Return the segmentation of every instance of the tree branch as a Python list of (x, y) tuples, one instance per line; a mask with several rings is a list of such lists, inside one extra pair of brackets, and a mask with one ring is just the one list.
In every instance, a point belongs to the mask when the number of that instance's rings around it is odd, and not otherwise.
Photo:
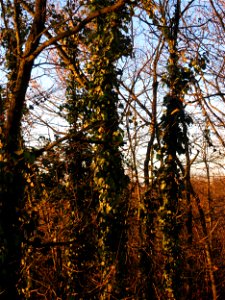
[(98, 10), (91, 13), (82, 21), (81, 21), (79, 25), (75, 26), (72, 30), (63, 32), (58, 34), (57, 36), (51, 38), (45, 42), (40, 45), (30, 56), (29, 54), (28, 60), (32, 60), (36, 58), (41, 52), (49, 46), (56, 43), (58, 41), (65, 38), (77, 33), (82, 30), (85, 26), (95, 18), (101, 15), (104, 15), (115, 11), (118, 10), (128, 2), (127, 0), (118, 0), (115, 4), (108, 6)]

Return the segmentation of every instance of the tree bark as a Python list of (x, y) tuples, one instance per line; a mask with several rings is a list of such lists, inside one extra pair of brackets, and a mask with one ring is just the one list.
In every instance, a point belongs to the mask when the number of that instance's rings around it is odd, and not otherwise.
[[(5, 116), (1, 139), (4, 148), (3, 156), (0, 162), (1, 166), (0, 197), (1, 204), (0, 209), (0, 220), (2, 253), (0, 277), (1, 285), (1, 299), (20, 299), (21, 296), (17, 290), (17, 286), (20, 276), (21, 249), (23, 240), (23, 233), (21, 227), (24, 205), (24, 189), (26, 183), (24, 177), (26, 172), (26, 168), (23, 157), (23, 150), (21, 134), (21, 122), (24, 109), (26, 92), (28, 88), (35, 57), (32, 55), (38, 46), (44, 26), (46, 14), (46, 0), (35, 0), (35, 14), (29, 35), (25, 45), (19, 45), (21, 39), (17, 38), (17, 50), (16, 63), (10, 71), (13, 76), (9, 76), (10, 79), (7, 103), (7, 110), (4, 111)], [(15, 49), (6, 49), (10, 51), (15, 55)], [(19, 53), (23, 46), (25, 48), (24, 53)], [(17, 30), (20, 26), (18, 23)]]

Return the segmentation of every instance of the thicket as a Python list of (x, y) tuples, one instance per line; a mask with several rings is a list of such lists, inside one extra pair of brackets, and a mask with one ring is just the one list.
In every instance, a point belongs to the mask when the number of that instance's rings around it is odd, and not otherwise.
[(1, 84), (0, 93), (0, 299), (101, 299), (160, 299), (164, 300), (197, 299), (225, 299), (224, 233), (224, 100), (224, 17), (225, 1), (171, 0), (155, 1), (97, 0), (87, 1), (1, 0), (0, 69)]

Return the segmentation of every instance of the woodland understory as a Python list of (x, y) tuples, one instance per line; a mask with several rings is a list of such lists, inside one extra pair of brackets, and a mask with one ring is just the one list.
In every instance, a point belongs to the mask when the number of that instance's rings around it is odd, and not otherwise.
[(219, 0), (139, 0), (0, 0), (0, 252), (0, 300), (95, 300), (225, 300), (225, 172), (224, 165), (225, 143), (225, 0)]

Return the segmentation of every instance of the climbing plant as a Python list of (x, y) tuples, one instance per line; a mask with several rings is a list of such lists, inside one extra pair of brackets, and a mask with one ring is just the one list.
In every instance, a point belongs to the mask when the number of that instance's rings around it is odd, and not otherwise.
[[(161, 204), (159, 208), (159, 224), (163, 233), (162, 249), (165, 263), (163, 272), (164, 284), (164, 288), (167, 299), (180, 299), (180, 280), (182, 264), (181, 254), (180, 239), (181, 221), (180, 223), (181, 211), (182, 194), (184, 187), (184, 183), (181, 177), (178, 157), (185, 152), (186, 146), (188, 142), (188, 126), (191, 122), (191, 118), (185, 111), (185, 97), (190, 87), (193, 77), (193, 72), (190, 67), (182, 66), (178, 49), (178, 38), (181, 15), (181, 1), (177, 0), (174, 5), (173, 16), (169, 19), (166, 12), (166, 7), (161, 7), (161, 11), (157, 11), (157, 5), (152, 3), (148, 9), (149, 15), (155, 25), (159, 26), (168, 48), (168, 57), (166, 70), (162, 78), (163, 82), (167, 88), (167, 92), (163, 100), (163, 112), (161, 117), (160, 130), (161, 148), (156, 147), (157, 153), (157, 157), (161, 159), (161, 164), (156, 173), (160, 199)], [(145, 6), (149, 1), (143, 1)]]
[[(89, 80), (86, 98), (87, 104), (90, 111), (90, 117), (86, 126), (93, 124), (90, 133), (91, 137), (99, 142), (91, 146), (94, 156), (91, 167), (93, 171), (94, 190), (98, 193), (98, 203), (96, 207), (97, 213), (98, 235), (98, 253), (102, 284), (98, 299), (106, 299), (108, 293), (112, 293), (118, 297), (122, 297), (123, 293), (126, 293), (123, 283), (124, 268), (122, 271), (122, 266), (125, 262), (126, 232), (126, 215), (127, 205), (123, 195), (127, 182), (127, 178), (124, 174), (122, 162), (122, 157), (120, 148), (123, 144), (123, 134), (122, 130), (119, 126), (119, 118), (117, 110), (118, 100), (118, 96), (115, 90), (118, 86), (116, 62), (123, 56), (129, 55), (131, 50), (130, 40), (127, 34), (129, 23), (129, 8), (126, 6), (118, 12), (113, 13), (103, 17), (98, 17), (93, 23), (86, 43), (90, 53), (90, 59), (86, 65), (86, 70)], [(92, 11), (113, 3), (113, 1), (92, 1), (87, 7)]]
[[(70, 136), (66, 150), (66, 157), (69, 176), (68, 185), (68, 189), (73, 196), (71, 199), (71, 221), (75, 224), (77, 217), (80, 219), (78, 227), (71, 228), (71, 239), (76, 239), (77, 243), (70, 248), (70, 255), (71, 267), (74, 271), (70, 271), (70, 294), (75, 294), (86, 299), (97, 299), (96, 293), (98, 292), (100, 279), (99, 276), (99, 263), (97, 255), (97, 219), (96, 209), (98, 201), (98, 195), (93, 188), (94, 183), (93, 178), (93, 172), (91, 165), (94, 155), (92, 148), (92, 139), (87, 131), (82, 134), (81, 129), (90, 122), (91, 110), (87, 103), (86, 96), (88, 92), (85, 85), (83, 88), (75, 79), (71, 71), (67, 81), (67, 102), (65, 106), (68, 112), (67, 119), (70, 125)], [(68, 39), (66, 44), (70, 44), (70, 49), (69, 53), (73, 60), (74, 64), (78, 63), (79, 53), (74, 39)], [(77, 140), (77, 134), (79, 137)]]

